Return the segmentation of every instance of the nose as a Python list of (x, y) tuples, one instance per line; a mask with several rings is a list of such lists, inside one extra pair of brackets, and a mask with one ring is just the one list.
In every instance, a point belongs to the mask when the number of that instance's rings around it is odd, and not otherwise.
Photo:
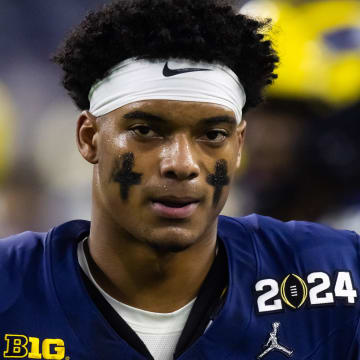
[(174, 136), (170, 143), (164, 148), (160, 165), (160, 172), (162, 177), (164, 177), (179, 180), (191, 180), (199, 176), (200, 172), (199, 166), (196, 160), (196, 156), (195, 149), (192, 148), (191, 140), (189, 140), (186, 134), (179, 134)]

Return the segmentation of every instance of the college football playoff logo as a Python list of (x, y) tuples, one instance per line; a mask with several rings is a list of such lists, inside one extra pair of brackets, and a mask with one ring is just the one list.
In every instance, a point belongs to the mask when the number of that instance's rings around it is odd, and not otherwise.
[(308, 289), (306, 284), (302, 278), (295, 274), (288, 274), (285, 278), (281, 284), (280, 292), (283, 300), (288, 306), (294, 309), (300, 308), (304, 303), (307, 298), (308, 294)]

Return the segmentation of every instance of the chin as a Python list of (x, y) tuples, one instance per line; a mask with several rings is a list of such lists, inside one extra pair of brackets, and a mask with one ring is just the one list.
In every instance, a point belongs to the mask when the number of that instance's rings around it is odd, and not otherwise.
[(157, 251), (166, 253), (164, 252), (178, 253), (186, 250), (195, 244), (199, 238), (199, 234), (194, 231), (188, 229), (170, 228), (165, 229), (154, 229), (151, 233), (147, 234), (148, 236), (144, 237), (143, 240), (147, 245)]
[(179, 253), (189, 248), (193, 244), (186, 244), (174, 241), (165, 241), (163, 242), (159, 241), (157, 242), (149, 241), (148, 244), (150, 247), (158, 252), (165, 253)]

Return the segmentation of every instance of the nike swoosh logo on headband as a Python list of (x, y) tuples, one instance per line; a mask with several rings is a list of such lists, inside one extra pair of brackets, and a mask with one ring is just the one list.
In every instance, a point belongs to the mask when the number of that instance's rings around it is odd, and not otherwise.
[(185, 73), (203, 71), (211, 71), (211, 69), (199, 68), (189, 68), (175, 69), (171, 69), (168, 67), (168, 63), (167, 61), (163, 69), (163, 74), (165, 77), (169, 77)]

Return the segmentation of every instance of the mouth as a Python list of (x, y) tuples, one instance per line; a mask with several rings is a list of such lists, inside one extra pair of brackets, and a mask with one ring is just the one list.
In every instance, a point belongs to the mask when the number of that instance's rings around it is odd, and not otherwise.
[(190, 198), (163, 197), (165, 198), (153, 199), (151, 202), (151, 207), (155, 214), (161, 217), (171, 219), (183, 219), (188, 218), (193, 215), (199, 205), (200, 201), (198, 199)]

